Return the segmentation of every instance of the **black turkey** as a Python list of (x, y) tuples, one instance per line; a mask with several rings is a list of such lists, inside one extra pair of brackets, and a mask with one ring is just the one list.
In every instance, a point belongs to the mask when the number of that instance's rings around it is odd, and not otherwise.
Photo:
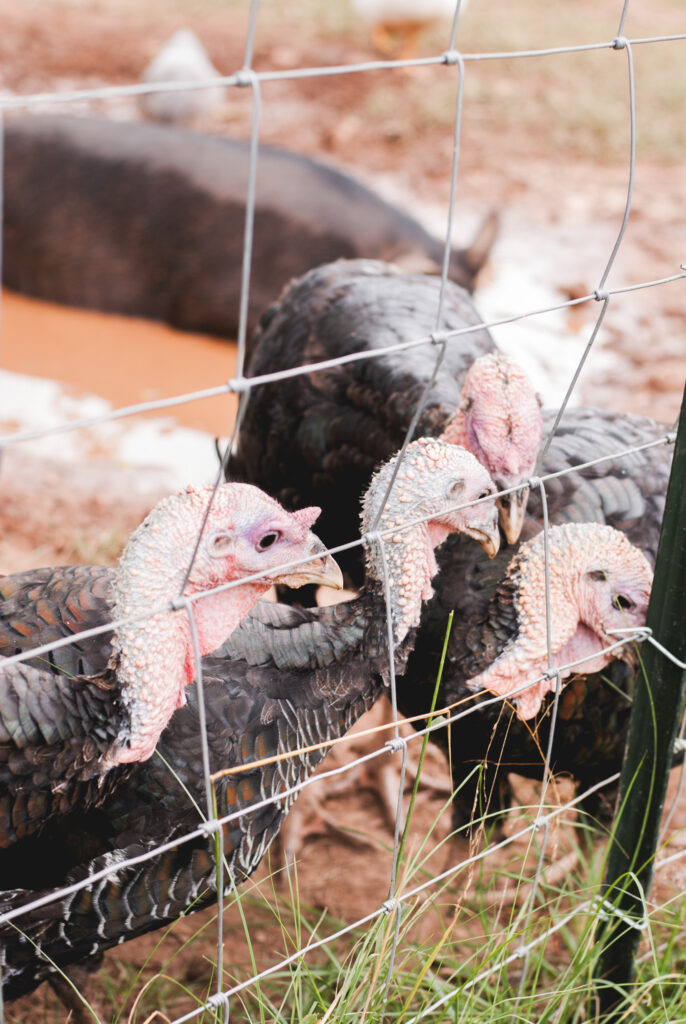
[[(488, 470), (498, 489), (519, 488), (501, 499), (501, 519), (509, 540), (517, 540), (528, 491), (526, 482), (533, 473), (542, 434), (540, 405), (522, 370), (499, 354), (465, 290), (447, 282), (440, 325), (436, 324), (440, 287), (439, 278), (404, 273), (391, 265), (372, 260), (343, 260), (316, 268), (290, 284), (277, 304), (265, 314), (252, 340), (245, 374), (250, 377), (363, 351), (379, 355), (253, 388), (237, 444), (229, 463), (228, 476), (263, 485), (289, 509), (313, 501), (324, 509), (317, 529), (328, 547), (351, 541), (358, 535), (357, 506), (374, 469), (401, 445), (416, 408), (433, 375), (439, 348), (430, 344), (385, 354), (383, 348), (427, 337), (434, 332), (477, 328), (447, 341), (443, 359), (416, 428), (417, 435), (439, 435), (470, 450)], [(362, 562), (357, 548), (336, 555), (355, 587), (362, 581)]]
[[(570, 471), (545, 482), (550, 523), (606, 523), (621, 531), (654, 565), (672, 456), (672, 446), (664, 444), (582, 469), (583, 464), (666, 436), (666, 427), (644, 418), (576, 407), (566, 412), (543, 463), (542, 475)], [(489, 563), (452, 538), (438, 554), (439, 572), (435, 582), (435, 596), (424, 610), (416, 646), (403, 676), (397, 680), (399, 709), (409, 716), (426, 712), (431, 703), (449, 611), (456, 612), (438, 702), (442, 707), (469, 695), (466, 681), (474, 669), (467, 664), (474, 653), (472, 638), (478, 636), (491, 599), (505, 575), (510, 549)], [(510, 805), (509, 772), (540, 780), (542, 776), (551, 718), (552, 699), (547, 697), (535, 722), (522, 722), (509, 705), (492, 706), (453, 723), (449, 729), (432, 732), (432, 739), (450, 752), (453, 787), (458, 790), (453, 803), (454, 825), (460, 827), (489, 810), (493, 815)], [(555, 774), (571, 776), (582, 790), (620, 770), (630, 711), (630, 673), (625, 665), (617, 662), (601, 673), (583, 670), (563, 688), (556, 727), (551, 768)], [(584, 800), (585, 811), (605, 823), (611, 819), (617, 789), (612, 785)], [(522, 533), (523, 539), (532, 537), (543, 525), (540, 492), (534, 487)], [(550, 431), (555, 416), (545, 413), (545, 428)]]
[[(307, 611), (261, 602), (219, 652), (202, 660), (212, 772), (339, 737), (379, 696), (388, 677), (389, 660), (382, 555), (375, 541), (368, 552), (366, 585), (355, 602)], [(191, 689), (188, 704), (176, 712), (157, 746), (158, 756), (134, 767), (129, 777), (101, 805), (46, 824), (44, 830), (0, 853), (0, 868), (5, 892), (0, 900), (0, 914), (19, 907), (45, 892), (179, 837), (197, 827), (205, 801), (195, 687)], [(202, 908), (213, 900), (216, 882), (211, 840), (204, 835), (135, 867), (116, 870), (110, 878), (0, 925), (0, 941), (4, 946), (3, 982), (6, 999), (28, 992), (52, 972), (50, 961), (63, 968), (173, 920), (182, 910)], [(395, 463), (388, 463), (376, 477), (365, 500), (362, 529), (392, 529), (384, 550), (389, 573), (395, 666), (399, 672), (412, 645), (422, 601), (431, 595), (431, 580), (436, 564), (433, 549), (453, 530), (465, 531), (495, 555), (499, 539), (492, 482), (481, 465), (465, 450), (434, 440), (419, 440), (408, 448), (391, 495), (386, 494)], [(319, 750), (219, 779), (216, 789), (220, 815), (256, 808), (253, 813), (239, 815), (223, 827), (224, 848), (230, 871), (227, 887), (246, 878), (256, 867), (279, 828), (294, 795), (271, 801), (312, 772), (326, 750)], [(483, 501), (460, 511), (455, 506), (479, 498)], [(429, 522), (405, 527), (425, 515)]]
[[(147, 759), (175, 709), (184, 703), (184, 688), (195, 678), (195, 650), (188, 611), (171, 609), (171, 602), (182, 593), (189, 597), (256, 573), (264, 576), (194, 601), (193, 614), (200, 653), (213, 652), (273, 582), (341, 582), (340, 571), (309, 528), (319, 512), (311, 508), (290, 514), (256, 487), (224, 484), (213, 495), (212, 488), (190, 488), (159, 503), (130, 538), (116, 570), (95, 566), (70, 566), (40, 569), (0, 578), (0, 655), (5, 658), (114, 620), (124, 620), (112, 630), (41, 654), (27, 662), (0, 663), (0, 848), (12, 845), (44, 825), (51, 815), (63, 814), (75, 805), (101, 801), (129, 764)], [(295, 569), (281, 571), (280, 565), (308, 556), (315, 561)], [(203, 522), (205, 528), (190, 566)]]

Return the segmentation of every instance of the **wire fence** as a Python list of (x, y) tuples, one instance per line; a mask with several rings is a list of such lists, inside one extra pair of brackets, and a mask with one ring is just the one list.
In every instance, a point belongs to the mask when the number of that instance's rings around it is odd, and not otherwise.
[[(522, 309), (484, 324), (490, 328), (589, 303), (600, 303), (599, 312), (539, 461), (547, 452), (610, 306), (630, 291), (660, 287), (686, 278), (683, 266), (672, 274), (617, 288), (606, 284), (623, 241), (631, 210), (636, 164), (636, 97), (633, 55), (637, 46), (656, 46), (672, 40), (686, 44), (686, 33), (630, 39), (623, 36), (629, 0), (621, 7), (616, 36), (590, 44), (502, 52), (462, 53), (456, 48), (460, 9), (458, 1), (446, 51), (422, 59), (369, 61), (334, 66), (255, 71), (252, 67), (259, 3), (252, 0), (243, 66), (235, 73), (211, 82), (177, 82), (72, 90), (0, 99), (0, 114), (50, 105), (61, 108), (79, 102), (206, 88), (219, 84), (251, 92), (250, 170), (246, 196), (236, 375), (214, 387), (161, 400), (149, 401), (40, 430), (22, 430), (0, 438), (0, 451), (24, 442), (227, 393), (239, 395), (239, 407), (224, 462), (234, 446), (252, 390), (302, 374), (313, 375), (352, 361), (382, 358), (417, 347), (436, 349), (435, 378), (446, 345), (479, 327), (445, 332), (440, 326), (451, 248), (453, 210), (458, 199), (460, 143), (465, 77), (470, 64), (481, 61), (522, 60), (594, 50), (620, 51), (626, 60), (627, 116), (630, 132), (625, 209), (618, 232), (595, 290), (581, 297), (535, 309)], [(263, 85), (270, 82), (382, 71), (396, 74), (404, 68), (440, 66), (457, 81), (450, 188), (440, 292), (436, 310), (436, 330), (431, 334), (382, 348), (246, 378), (245, 373), (252, 253)], [(521, 965), (519, 995), (526, 989), (531, 955), (577, 916), (593, 921), (616, 911), (597, 897), (585, 901), (550, 926), (533, 927), (551, 826), (594, 793), (617, 782), (616, 773), (550, 810), (546, 802), (562, 673), (597, 655), (557, 666), (551, 652), (550, 589), (546, 483), (570, 470), (535, 477), (530, 483), (540, 493), (544, 522), (547, 618), (548, 669), (540, 679), (555, 680), (553, 719), (543, 772), (543, 783), (538, 811), (531, 823), (417, 885), (405, 887), (399, 875), (403, 793), (408, 746), (423, 742), (425, 736), (509, 698), (494, 697), (476, 707), (445, 707), (423, 716), (429, 723), (408, 737), (398, 735), (396, 714), (392, 738), (380, 737), (377, 749), (316, 776), (317, 781), (349, 773), (370, 760), (400, 757), (398, 809), (388, 890), (368, 914), (323, 937), (310, 940), (287, 957), (227, 988), (224, 983), (223, 905), (230, 886), (217, 886), (217, 960), (215, 993), (172, 1024), (198, 1019), (206, 1010), (220, 1012), (228, 1022), (231, 1000), (245, 990), (301, 961), (306, 956), (387, 917), (393, 924), (393, 946), (382, 983), (388, 992), (396, 965), (395, 958), (403, 907), (525, 837), (536, 834), (542, 838), (517, 940), (504, 947), (497, 962), (489, 964), (408, 1019), (414, 1024), (439, 1010), (498, 970), (518, 961)], [(0, 923), (14, 922), (21, 929), (21, 917), (54, 901), (74, 894), (194, 840), (214, 837), (219, 865), (224, 861), (223, 826), (279, 800), (287, 804), (316, 780), (312, 777), (250, 806), (249, 810), (219, 817), (214, 807), (213, 788), (220, 773), (212, 775), (204, 717), (203, 670), (194, 615), (195, 603), (208, 595), (179, 596), (166, 610), (186, 610), (193, 634), (201, 723), (206, 809), (194, 830), (128, 859), (115, 861), (65, 887), (42, 895), (0, 915)], [(140, 617), (116, 620), (4, 660), (6, 666), (115, 629)], [(414, 524), (382, 530), (377, 520), (372, 531), (355, 542), (331, 548), (333, 554), (360, 545), (378, 544), (385, 565), (384, 540)], [(674, 442), (675, 434), (669, 431), (663, 437), (572, 468), (576, 471)], [(658, 643), (645, 628), (629, 631), (606, 649), (613, 654), (627, 644)], [(388, 573), (384, 576), (389, 651), (394, 648)], [(434, 380), (430, 380), (408, 430), (401, 454), (405, 452)], [(336, 741), (300, 747), (277, 758), (281, 760), (336, 745)], [(221, 463), (214, 484), (215, 491), (224, 478), (225, 465)], [(686, 849), (663, 859), (666, 864), (686, 854)], [(241, 580), (210, 591), (228, 590), (245, 582)], [(389, 673), (393, 688), (395, 666), (390, 656)]]

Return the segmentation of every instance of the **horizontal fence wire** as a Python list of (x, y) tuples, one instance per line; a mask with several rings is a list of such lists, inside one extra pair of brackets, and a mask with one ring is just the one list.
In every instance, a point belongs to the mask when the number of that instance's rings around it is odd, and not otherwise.
[[(21, 431), (0, 438), (0, 448), (61, 433), (95, 427), (108, 422), (224, 394), (238, 394), (241, 399), (228, 454), (237, 435), (249, 396), (253, 388), (363, 360), (376, 359), (425, 345), (436, 349), (435, 377), (447, 344), (478, 329), (503, 326), (594, 301), (602, 306), (545, 446), (553, 441), (562, 414), (577, 385), (579, 374), (596, 340), (609, 302), (627, 293), (684, 280), (684, 267), (671, 275), (622, 287), (606, 288), (607, 278), (622, 244), (631, 209), (635, 162), (635, 93), (632, 47), (686, 41), (686, 33), (627, 39), (622, 35), (628, 4), (623, 7), (617, 37), (596, 43), (488, 53), (462, 53), (454, 48), (461, 4), (457, 4), (449, 50), (433, 56), (415, 59), (366, 61), (341, 65), (257, 71), (252, 68), (259, 3), (252, 0), (243, 69), (207, 82), (175, 82), (78, 89), (0, 98), (0, 126), (4, 112), (152, 94), (199, 90), (223, 85), (251, 90), (250, 170), (246, 198), (236, 377), (207, 389), (138, 404), (39, 430)], [(451, 185), (435, 332), (389, 346), (252, 377), (244, 377), (257, 171), (260, 149), (259, 126), (263, 87), (269, 83), (444, 65), (458, 75), (453, 142)], [(452, 331), (439, 330), (441, 308), (448, 275), (452, 217), (457, 191), (461, 117), (465, 68), (475, 62), (529, 59), (609, 49), (626, 51), (628, 88), (627, 107), (631, 132), (626, 201), (621, 224), (597, 288), (583, 297), (517, 312), (476, 326)], [(403, 780), (401, 776), (388, 897), (365, 916), (322, 938), (310, 941), (284, 959), (228, 988), (223, 985), (222, 903), (227, 885), (217, 884), (217, 969), (214, 995), (171, 1023), (184, 1024), (208, 1010), (222, 1010), (227, 1021), (231, 997), (298, 962), (302, 957), (395, 913), (397, 938), (401, 907), (522, 838), (543, 835), (522, 928), (515, 950), (504, 949), (500, 958), (410, 1019), (415, 1024), (514, 961), (522, 961), (518, 998), (527, 982), (529, 955), (578, 916), (599, 914), (599, 906), (592, 900), (585, 901), (555, 924), (530, 938), (550, 826), (593, 794), (617, 781), (617, 772), (550, 810), (545, 809), (554, 739), (553, 725), (542, 771), (544, 781), (535, 819), (519, 830), (411, 888), (398, 888), (398, 861)], [(201, 664), (193, 607), (196, 601), (260, 577), (256, 574), (203, 593), (179, 597), (170, 605), (150, 610), (150, 615), (169, 609), (187, 615), (191, 624), (201, 720), (201, 741), (206, 813), (196, 829), (129, 859), (115, 862), (68, 886), (54, 890), (1, 915), (0, 922), (14, 922), (21, 929), (20, 917), (201, 837), (215, 837), (219, 879), (224, 858), (222, 826), (273, 804), (286, 801), (314, 783), (348, 774), (362, 764), (400, 752), (405, 766), (408, 745), (490, 705), (509, 703), (519, 690), (505, 697), (495, 696), (471, 707), (448, 706), (412, 720), (432, 719), (428, 725), (399, 740), (394, 688), (391, 684), (394, 713), (391, 725), (396, 738), (329, 771), (324, 771), (251, 806), (222, 817), (214, 813), (213, 788), (218, 778), (278, 760), (272, 757), (212, 774), (210, 770)], [(675, 441), (673, 431), (662, 437), (568, 469), (535, 477), (529, 484), (540, 491), (544, 517), (546, 613), (548, 669), (537, 681), (556, 678), (553, 717), (557, 712), (563, 674), (597, 655), (554, 665), (551, 647), (550, 593), (546, 481)], [(25, 660), (140, 620), (141, 615), (109, 621), (100, 626), (6, 659), (4, 664)], [(332, 554), (377, 543), (385, 567), (384, 539), (429, 520), (428, 514), (402, 527), (373, 531), (352, 542), (330, 548)], [(645, 629), (632, 630), (604, 649), (614, 654), (627, 644), (655, 641)], [(331, 742), (301, 747), (278, 756), (279, 761), (349, 741), (345, 737)], [(389, 574), (384, 570), (388, 647), (393, 648)], [(402, 450), (406, 448), (430, 390), (428, 385), (408, 430)], [(659, 858), (662, 866), (682, 858), (686, 850)], [(304, 558), (277, 567), (280, 571), (304, 564)], [(393, 654), (389, 655), (389, 675), (393, 684), (395, 668)], [(224, 476), (221, 465), (214, 483), (215, 492)], [(387, 991), (394, 965), (392, 954), (385, 986)], [(455, 505), (455, 511), (477, 505), (478, 501)]]
[(98, 101), (160, 93), (198, 91), (224, 86), (244, 88), (254, 80), (263, 84), (283, 81), (347, 75), (373, 71), (446, 65), (453, 66), (460, 57), (465, 63), (525, 59), (621, 48), (627, 42), (633, 46), (682, 41), (686, 39), (686, 33), (624, 39), (618, 37), (599, 43), (514, 51), (501, 51), (490, 53), (458, 53), (451, 51), (432, 57), (397, 60), (380, 60), (332, 66), (301, 68), (255, 72), (242, 69), (230, 75), (214, 77), (209, 83), (195, 80), (169, 82), (68, 90), (0, 98), (0, 110), (19, 110), (47, 104), (68, 104), (85, 101)]

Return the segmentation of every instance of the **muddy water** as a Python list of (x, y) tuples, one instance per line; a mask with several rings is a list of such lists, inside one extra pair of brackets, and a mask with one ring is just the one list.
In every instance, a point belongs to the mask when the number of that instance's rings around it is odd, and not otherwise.
[[(236, 345), (204, 336), (182, 333), (164, 325), (144, 320), (73, 309), (34, 300), (4, 290), (2, 294), (2, 315), (0, 337), (0, 367), (5, 370), (56, 380), (79, 392), (100, 395), (116, 407), (174, 396), (219, 385), (234, 375), (236, 362)], [(205, 431), (214, 436), (228, 434), (235, 414), (236, 399), (229, 394), (186, 404), (167, 410), (180, 425)]]

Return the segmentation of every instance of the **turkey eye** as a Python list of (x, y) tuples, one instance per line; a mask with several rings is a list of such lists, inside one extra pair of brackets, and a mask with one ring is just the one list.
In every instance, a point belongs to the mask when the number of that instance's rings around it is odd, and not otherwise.
[(625, 610), (631, 610), (634, 606), (634, 602), (629, 598), (624, 595), (619, 595), (615, 596), (614, 601), (615, 605), (620, 609)]
[(278, 531), (270, 531), (263, 536), (255, 545), (257, 551), (261, 552), (266, 550), (279, 540), (282, 534)]
[(484, 490), (478, 495), (478, 499), (483, 499), (487, 498), (493, 493), (489, 490)]

